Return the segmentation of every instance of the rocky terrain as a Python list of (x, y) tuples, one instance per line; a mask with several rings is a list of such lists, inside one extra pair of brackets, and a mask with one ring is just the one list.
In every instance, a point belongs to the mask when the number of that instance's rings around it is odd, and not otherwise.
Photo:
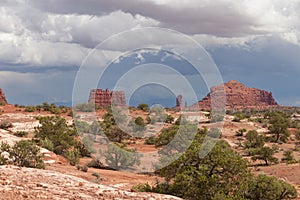
[(46, 170), (42, 170), (30, 168), (24, 168), (13, 166), (0, 166), (0, 199), (6, 199), (14, 200), (29, 199), (33, 200), (48, 199), (58, 200), (65, 199), (82, 199), (86, 200), (99, 199), (125, 199), (148, 200), (152, 200), (156, 199), (161, 200), (172, 200), (181, 199), (172, 196), (148, 193), (139, 193), (127, 191), (112, 187), (90, 182), (78, 177), (68, 175), (57, 172)]
[[(266, 91), (254, 88), (250, 88), (234, 80), (228, 82), (217, 86), (212, 87), (210, 93), (200, 101), (192, 106), (192, 108), (196, 108), (198, 105), (200, 109), (207, 110), (211, 109), (212, 98), (214, 98), (214, 102), (221, 102), (223, 99), (227, 101), (225, 105), (227, 110), (233, 110), (249, 108), (259, 109), (263, 109), (272, 106), (277, 106), (278, 104), (274, 99), (271, 92)], [(224, 98), (224, 94), (225, 96), (227, 98)]]
[(1, 88), (0, 89), (0, 103), (2, 103), (6, 104), (7, 102), (5, 95), (5, 94)]
[[(162, 181), (164, 178), (151, 174), (139, 174), (126, 171), (116, 171), (89, 167), (88, 171), (84, 172), (71, 165), (65, 158), (41, 147), (41, 151), (45, 156), (43, 160), (46, 165), (46, 170), (17, 167), (9, 165), (0, 166), (0, 199), (110, 199), (180, 199), (176, 197), (165, 195), (137, 192), (132, 188), (139, 184), (148, 183), (153, 186), (157, 180)], [(257, 120), (263, 116), (258, 114), (234, 122), (235, 114), (224, 116), (224, 124), (222, 124), (222, 139), (228, 142), (231, 147), (250, 162), (253, 166), (250, 167), (254, 174), (264, 174), (276, 177), (293, 185), (300, 195), (300, 163), (288, 164), (282, 162), (272, 165), (264, 166), (262, 161), (251, 161), (250, 157), (246, 155), (244, 150), (241, 144), (246, 140), (244, 136), (237, 137), (236, 133), (241, 129), (250, 130), (254, 130), (261, 134), (268, 134), (268, 127), (266, 122)], [(226, 107), (229, 109), (244, 108), (265, 108), (278, 105), (272, 96), (272, 93), (254, 88), (249, 88), (236, 81), (229, 82), (212, 88), (210, 94), (197, 104), (203, 109), (209, 109), (210, 103), (212, 96), (221, 94), (220, 90), (225, 90), (227, 101)], [(5, 142), (11, 145), (21, 140), (30, 140), (33, 136), (34, 130), (39, 124), (36, 116), (54, 116), (51, 112), (43, 110), (28, 112), (24, 108), (6, 104), (7, 105), (0, 105), (1, 114), (0, 115), (0, 122), (7, 122), (12, 124), (12, 127), (5, 129), (0, 129), (0, 143)], [(281, 159), (285, 151), (290, 150), (294, 152), (295, 159), (300, 160), (300, 154), (299, 150), (295, 150), (296, 144), (295, 137), (296, 128), (290, 128), (291, 136), (289, 140), (285, 143), (277, 143), (278, 150), (276, 150), (275, 157)], [(199, 121), (198, 128), (212, 128), (223, 122), (208, 123), (209, 119), (209, 112), (202, 112), (184, 111), (190, 117), (186, 118), (191, 121)], [(144, 139), (138, 139), (128, 144), (128, 148), (135, 148), (138, 152), (147, 153), (152, 152), (157, 150), (154, 145), (145, 145)], [(152, 133), (159, 133), (162, 127), (167, 126), (172, 126), (169, 124), (157, 123), (156, 125), (150, 124), (147, 125), (147, 130)], [(94, 119), (93, 113), (87, 112), (78, 112), (76, 118), (85, 121), (90, 121)], [(140, 116), (145, 120), (149, 113), (136, 109), (132, 109), (130, 115), (132, 117)], [(182, 113), (175, 109), (168, 112), (176, 120)], [(27, 131), (30, 135), (23, 137), (18, 137), (12, 134), (19, 131)], [(103, 116), (108, 111), (102, 110), (97, 110), (97, 118), (103, 122)], [(65, 118), (68, 124), (72, 124), (73, 118), (66, 113), (59, 114)], [(84, 167), (92, 158), (83, 157), (78, 164)], [(300, 115), (294, 113), (293, 117), (296, 122), (300, 121)], [(177, 100), (177, 106), (182, 106), (182, 95)], [(274, 143), (266, 142), (265, 146), (273, 148)], [(101, 177), (99, 180), (95, 178), (94, 173), (97, 173)], [(141, 159), (144, 164), (145, 160)]]

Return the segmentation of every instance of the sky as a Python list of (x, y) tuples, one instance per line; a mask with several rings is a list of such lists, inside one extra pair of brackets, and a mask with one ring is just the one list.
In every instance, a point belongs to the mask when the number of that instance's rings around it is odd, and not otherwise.
[[(87, 99), (89, 90), (94, 87), (129, 90), (126, 95), (128, 103), (135, 105), (140, 102), (164, 104), (170, 106), (175, 103), (175, 96), (182, 92), (191, 98), (186, 97), (189, 104), (203, 97), (214, 82), (237, 80), (248, 86), (271, 91), (277, 102), (283, 105), (300, 106), (299, 80), (300, 70), (300, 0), (281, 1), (277, 0), (210, 0), (94, 0), (0, 0), (0, 87), (5, 91), (8, 102), (14, 104), (34, 105), (44, 102), (71, 103), (80, 85), (85, 85), (86, 92), (81, 94)], [(187, 57), (197, 60), (201, 58), (203, 69), (198, 75)], [(95, 74), (91, 71), (84, 78), (80, 77), (82, 69), (89, 63), (91, 68), (98, 67)], [(193, 41), (201, 45), (203, 50), (191, 48), (189, 41)], [(145, 41), (156, 41), (152, 49), (145, 49)], [(147, 27), (157, 28), (157, 32), (140, 32)], [(218, 77), (209, 75), (209, 68), (215, 66), (214, 75), (218, 72)], [(89, 81), (98, 77), (99, 81), (96, 85)], [(177, 56), (175, 49), (186, 50)], [(159, 29), (175, 31), (164, 34)], [(183, 34), (189, 38), (185, 40), (179, 34)], [(191, 86), (182, 87), (187, 81)], [(140, 78), (147, 81), (139, 82)], [(97, 57), (90, 56), (97, 54)]]

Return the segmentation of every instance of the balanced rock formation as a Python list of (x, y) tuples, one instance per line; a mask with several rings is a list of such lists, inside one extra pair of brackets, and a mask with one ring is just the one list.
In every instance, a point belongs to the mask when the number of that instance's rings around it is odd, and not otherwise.
[(91, 90), (89, 98), (89, 103), (95, 103), (95, 105), (101, 107), (105, 109), (109, 107), (111, 105), (122, 106), (126, 106), (126, 102), (125, 95), (124, 91), (109, 91), (108, 89), (104, 90), (100, 89), (94, 89), (92, 90)]
[(183, 106), (183, 96), (182, 95), (178, 95), (176, 98), (176, 104), (175, 108), (183, 108), (184, 104)]
[[(212, 98), (214, 98), (215, 104), (219, 101), (217, 100), (222, 98), (223, 95), (224, 105), (227, 110), (233, 110), (249, 108), (261, 109), (266, 108), (272, 106), (278, 106), (277, 102), (274, 99), (271, 92), (254, 88), (249, 88), (237, 81), (232, 80), (228, 82), (217, 86), (212, 87), (210, 93), (200, 101), (192, 106), (192, 108), (197, 107), (202, 110), (210, 110), (211, 106)], [(225, 99), (224, 97), (225, 94)]]
[(0, 87), (0, 104), (7, 104), (6, 98), (4, 93), (2, 89)]

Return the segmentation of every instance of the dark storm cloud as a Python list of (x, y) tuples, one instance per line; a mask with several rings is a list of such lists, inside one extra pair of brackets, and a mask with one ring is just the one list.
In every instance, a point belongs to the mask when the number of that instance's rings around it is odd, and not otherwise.
[(256, 39), (248, 43), (248, 48), (230, 47), (223, 47), (213, 48), (209, 50), (214, 60), (222, 73), (224, 81), (228, 81), (234, 79), (240, 81), (248, 86), (264, 89), (273, 92), (273, 95), (278, 102), (283, 105), (296, 105), (300, 98), (299, 92), (300, 78), (299, 80), (300, 68), (300, 59), (299, 55), (300, 51), (300, 46), (288, 42), (276, 36), (264, 36)]
[(263, 33), (259, 24), (255, 18), (247, 14), (237, 6), (223, 1), (210, 1), (207, 3), (202, 5), (201, 1), (194, 3), (195, 5), (176, 7), (169, 4), (159, 5), (153, 2), (145, 1), (117, 0), (83, 0), (52, 0), (48, 1), (32, 0), (32, 3), (40, 9), (48, 12), (64, 14), (71, 13), (93, 15), (104, 15), (117, 10), (133, 14), (134, 15), (139, 14), (143, 16), (152, 18), (160, 22), (160, 26), (171, 28), (189, 34), (211, 34), (219, 36), (242, 36), (246, 34), (256, 34)]

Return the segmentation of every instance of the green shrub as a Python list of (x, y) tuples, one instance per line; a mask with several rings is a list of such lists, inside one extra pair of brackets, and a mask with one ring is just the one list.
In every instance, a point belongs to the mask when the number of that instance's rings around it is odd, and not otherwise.
[(250, 154), (252, 154), (252, 158), (251, 159), (255, 161), (257, 160), (261, 160), (265, 161), (265, 165), (267, 165), (267, 167), (270, 163), (274, 163), (276, 164), (278, 163), (278, 159), (277, 158), (273, 156), (275, 152), (274, 151), (272, 148), (268, 147), (260, 147), (262, 148), (253, 149), (252, 153)]
[(8, 130), (6, 129), (11, 128), (13, 127), (12, 123), (5, 121), (3, 122), (1, 122), (0, 125), (0, 129)]
[(125, 148), (121, 146), (117, 146), (116, 144), (109, 144), (108, 147), (107, 151), (104, 152), (105, 160), (106, 158), (106, 163), (111, 167), (115, 169), (126, 169), (134, 166), (135, 165), (139, 165), (140, 163), (139, 157), (135, 154), (135, 151), (131, 149), (132, 150), (125, 149)]
[(154, 145), (156, 142), (156, 138), (154, 136), (150, 136), (152, 137), (147, 138), (144, 143), (145, 144), (150, 145)]
[(97, 178), (97, 179), (101, 179), (100, 175), (98, 174), (100, 173), (94, 172), (91, 174)]
[(157, 183), (154, 187), (147, 184), (141, 184), (134, 187), (137, 191), (163, 193), (177, 196), (185, 199), (198, 200), (219, 200), (232, 200), (263, 199), (267, 200), (276, 199), (289, 199), (297, 197), (297, 193), (294, 187), (287, 183), (280, 181), (273, 177), (259, 176), (257, 179), (248, 168), (248, 162), (234, 151), (227, 142), (220, 140), (216, 143), (210, 152), (203, 158), (199, 158), (199, 149), (201, 149), (206, 136), (205, 132), (198, 131), (198, 133), (189, 147), (178, 159), (165, 167), (158, 169), (157, 173), (165, 178), (165, 182)]
[(265, 175), (259, 175), (249, 186), (249, 191), (247, 195), (248, 199), (257, 199), (272, 200), (279, 199), (277, 200), (286, 199), (292, 199), (297, 198), (297, 192), (295, 188), (291, 185), (282, 181), (277, 180), (275, 177), (269, 177)]
[(148, 104), (142, 103), (138, 105), (137, 108), (146, 112), (150, 111), (149, 110), (149, 108)]
[(292, 164), (297, 163), (297, 162), (294, 157), (293, 155), (293, 151), (289, 150), (286, 150), (285, 152), (284, 150), (283, 157), (281, 160), (286, 163), (288, 164)]
[[(23, 167), (40, 168), (44, 168), (43, 156), (40, 152), (39, 146), (38, 148), (35, 143), (25, 140), (24, 140), (16, 142), (12, 147), (9, 144), (5, 143), (1, 143), (0, 148), (0, 163), (1, 165), (6, 164), (11, 164)], [(2, 155), (3, 151), (7, 153), (9, 157), (6, 157)]]
[(39, 122), (42, 126), (35, 127), (35, 133), (34, 140), (41, 146), (50, 150), (59, 155), (62, 155), (71, 160), (69, 160), (72, 165), (76, 164), (81, 156), (90, 156), (90, 153), (78, 139), (78, 135), (74, 127), (69, 127), (67, 124), (65, 119), (58, 116), (48, 116), (46, 117), (38, 117)]
[(80, 157), (80, 153), (77, 149), (75, 150), (68, 150), (63, 153), (63, 155), (67, 160), (68, 158), (68, 160), (72, 166), (74, 166), (79, 163)]
[(100, 162), (101, 161), (97, 159), (93, 159), (86, 165), (91, 168), (103, 169), (106, 167)]
[(95, 111), (95, 104), (91, 103), (83, 103), (81, 104), (77, 104), (75, 107), (76, 110), (83, 112), (91, 112)]
[(34, 112), (35, 111), (35, 107), (33, 106), (27, 106), (24, 111), (27, 112)]
[(26, 131), (18, 131), (12, 134), (16, 136), (19, 137), (27, 137), (29, 133)]
[(82, 167), (81, 170), (81, 171), (86, 172), (88, 171), (88, 167), (86, 165)]

